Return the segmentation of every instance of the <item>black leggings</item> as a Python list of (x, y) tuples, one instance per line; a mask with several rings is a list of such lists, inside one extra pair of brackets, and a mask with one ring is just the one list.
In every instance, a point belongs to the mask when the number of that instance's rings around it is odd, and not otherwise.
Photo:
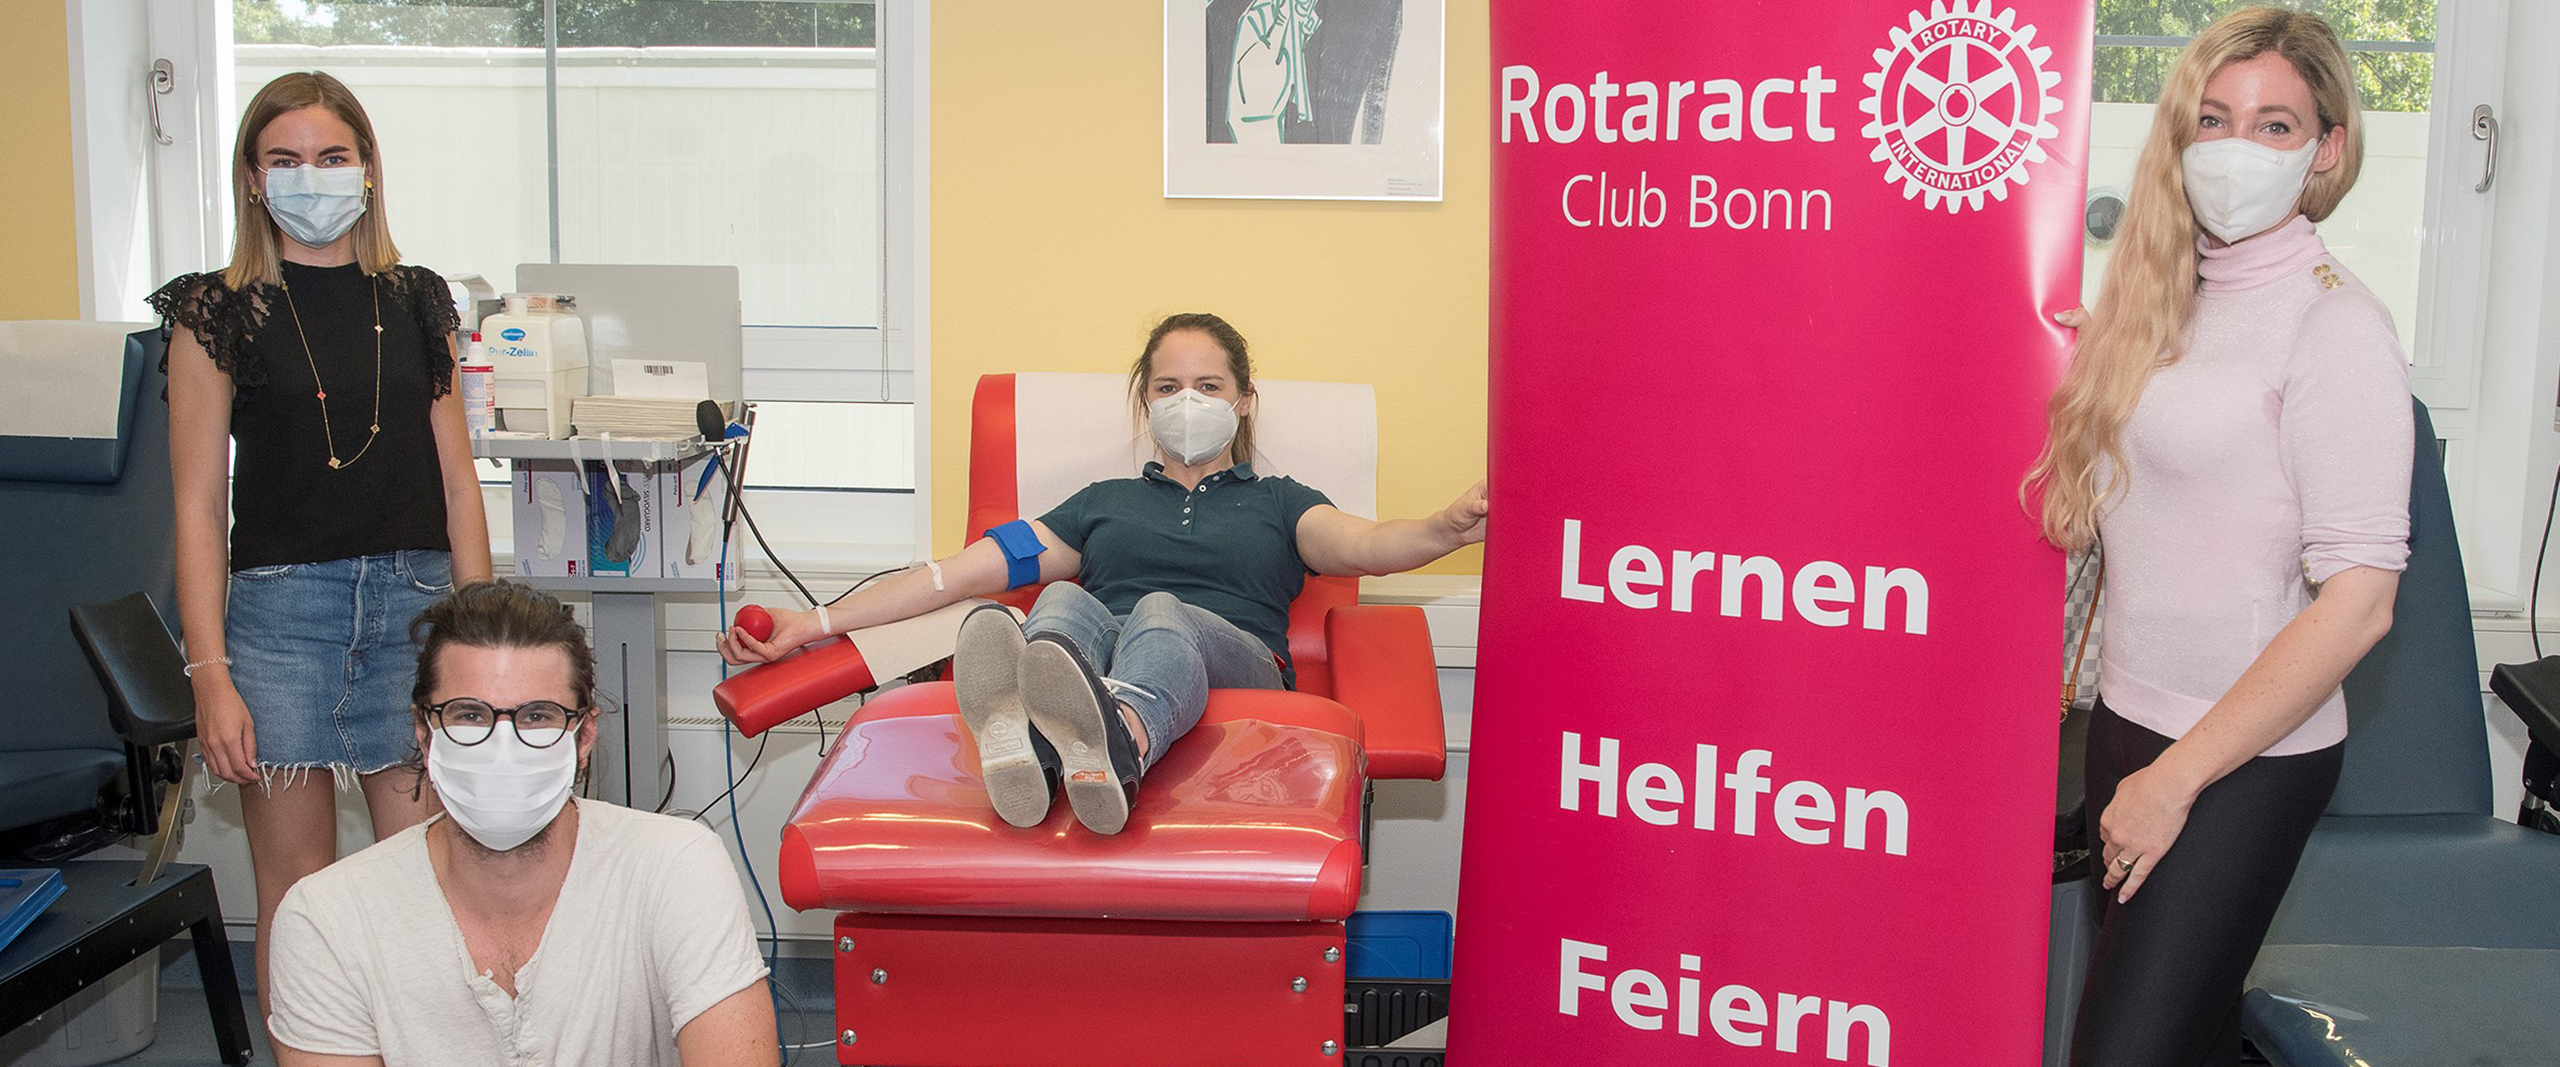
[[(2329, 799), (2341, 769), (2342, 745), (2311, 752), (2254, 758), (2200, 793), (2172, 849), (2159, 860), (2132, 901), (2118, 906), (2107, 893), (2073, 1040), (2073, 1067), (2183, 1067), (2236, 1062), (2239, 1049), (2239, 1006), (2243, 983), (2300, 858), (2306, 840)], [(2091, 721), (2087, 753), (2087, 818), (2091, 849), (2100, 850), (2099, 820), (2122, 778), (2153, 763), (2173, 741), (2115, 715), (2101, 700)]]

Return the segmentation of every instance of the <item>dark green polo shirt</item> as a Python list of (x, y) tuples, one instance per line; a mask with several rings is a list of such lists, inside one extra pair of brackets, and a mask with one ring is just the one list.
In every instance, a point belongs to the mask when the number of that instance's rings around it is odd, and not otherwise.
[(1162, 591), (1228, 619), (1287, 659), (1286, 628), (1289, 608), (1309, 572), (1294, 543), (1296, 524), (1309, 508), (1330, 503), (1322, 493), (1284, 476), (1260, 477), (1245, 463), (1208, 476), (1190, 491), (1164, 474), (1160, 463), (1150, 462), (1140, 477), (1095, 482), (1039, 518), (1060, 541), (1083, 555), (1079, 583), (1115, 614), (1128, 614), (1145, 594)]

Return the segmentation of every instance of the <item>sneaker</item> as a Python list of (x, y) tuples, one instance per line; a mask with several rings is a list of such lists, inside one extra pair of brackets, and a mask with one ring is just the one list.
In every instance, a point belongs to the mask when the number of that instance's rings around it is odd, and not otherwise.
[(1067, 799), (1080, 822), (1095, 833), (1116, 834), (1127, 825), (1131, 794), (1144, 770), (1136, 744), (1109, 688), (1079, 652), (1058, 635), (1044, 633), (1032, 638), (1022, 654), (1021, 689), (1035, 728), (1057, 747)]
[(1051, 806), (1050, 770), (1059, 761), (1047, 744), (1031, 726), (1018, 682), (1025, 638), (1013, 615), (1001, 605), (986, 604), (968, 614), (962, 622), (953, 661), (953, 676), (961, 718), (977, 745), (984, 782), (995, 811), (1010, 825), (1028, 828), (1044, 821)]

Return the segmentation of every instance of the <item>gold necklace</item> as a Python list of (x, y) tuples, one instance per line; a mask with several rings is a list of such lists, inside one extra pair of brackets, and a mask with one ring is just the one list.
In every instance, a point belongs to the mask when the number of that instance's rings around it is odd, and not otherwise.
[(289, 284), (279, 279), (279, 284), (287, 297), (289, 311), (293, 317), (297, 333), (314, 377), (317, 398), (320, 402), (325, 444), (329, 455), (329, 468), (339, 469), (359, 461), (378, 437), (382, 378), (382, 333), (379, 299), (379, 276), (371, 275), (372, 303), (374, 315), (373, 331), (376, 344), (376, 368), (372, 416), (367, 439), (355, 454), (342, 460), (337, 455), (334, 444), (334, 433), (328, 413), (326, 388), (301, 323)]

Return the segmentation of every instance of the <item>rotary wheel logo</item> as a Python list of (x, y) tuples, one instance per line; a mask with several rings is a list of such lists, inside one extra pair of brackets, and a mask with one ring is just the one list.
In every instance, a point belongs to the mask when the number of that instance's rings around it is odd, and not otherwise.
[(1861, 134), (1876, 141), (1870, 159), (1885, 164), (1884, 181), (1901, 183), (1904, 199), (1923, 197), (1926, 208), (1982, 208), (1985, 193), (2004, 201), (2010, 184), (2027, 182), (2026, 164), (2046, 161), (2041, 141), (2058, 136), (2052, 118), (2063, 106), (2053, 89), (2060, 75), (2042, 68), (2052, 49), (2033, 46), (2034, 26), (2016, 27), (2014, 9), (1991, 14), (1991, 1), (1933, 0), (1926, 15), (1914, 10), (1907, 26), (1890, 31), (1891, 46), (1873, 52), (1879, 68), (1862, 79), (1871, 94), (1860, 106), (1870, 117)]

